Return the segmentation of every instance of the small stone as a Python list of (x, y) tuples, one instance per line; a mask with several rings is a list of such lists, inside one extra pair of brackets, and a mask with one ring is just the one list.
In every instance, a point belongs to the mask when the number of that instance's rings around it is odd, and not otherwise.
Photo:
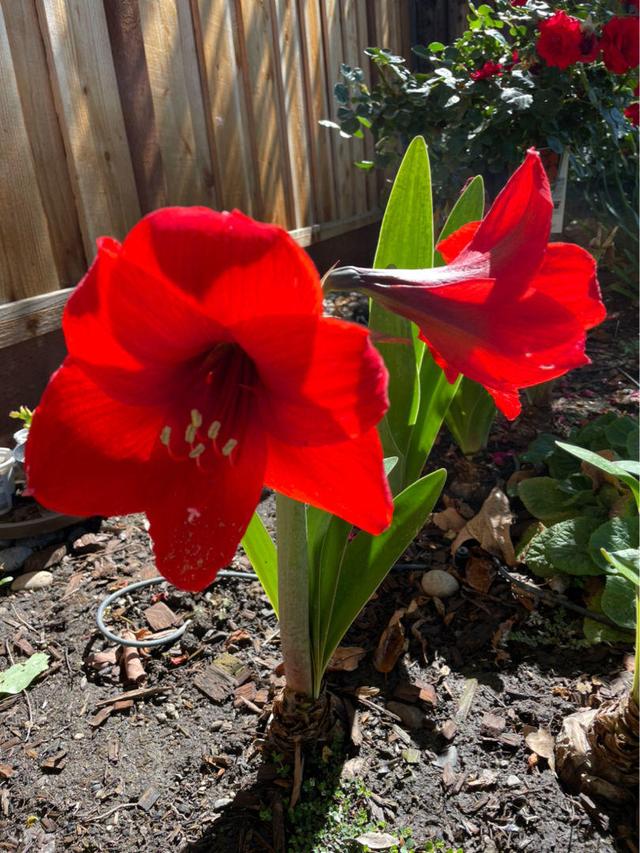
[(423, 591), (428, 595), (442, 599), (450, 597), (456, 593), (459, 588), (459, 584), (455, 577), (445, 571), (437, 569), (433, 569), (423, 575), (421, 582)]
[(514, 775), (509, 775), (506, 780), (506, 785), (511, 788), (518, 787), (522, 785), (522, 781), (518, 777)]
[(424, 725), (425, 715), (419, 708), (402, 703), (393, 701), (387, 702), (387, 710), (397, 715), (408, 729), (419, 729)]
[(53, 574), (48, 571), (37, 571), (23, 574), (17, 577), (13, 582), (11, 586), (11, 591), (32, 590), (41, 589), (47, 587), (53, 583)]
[(12, 573), (21, 567), (32, 553), (32, 549), (23, 545), (19, 545), (0, 550), (0, 573)]
[(214, 802), (214, 810), (222, 809), (234, 801), (229, 797), (223, 797), (218, 799)]
[(491, 713), (488, 713), (483, 716), (481, 723), (481, 733), (489, 737), (497, 738), (503, 733), (506, 727), (506, 720), (502, 717), (500, 717)]

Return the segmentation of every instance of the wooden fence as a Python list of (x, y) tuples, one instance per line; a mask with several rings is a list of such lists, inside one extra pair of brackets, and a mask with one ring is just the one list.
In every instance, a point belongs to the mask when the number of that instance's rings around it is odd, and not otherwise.
[(335, 113), (332, 91), (341, 62), (364, 64), (363, 48), (374, 43), (401, 52), (408, 50), (408, 17), (404, 0), (0, 0), (0, 347), (56, 325), (66, 288), (76, 284), (94, 255), (96, 237), (106, 234), (122, 237), (143, 213), (166, 204), (202, 204), (221, 209), (239, 208), (252, 215), (288, 227), (302, 244), (372, 221), (378, 198), (375, 178), (355, 169), (352, 162), (365, 154), (365, 142), (341, 139), (337, 132), (317, 124)]

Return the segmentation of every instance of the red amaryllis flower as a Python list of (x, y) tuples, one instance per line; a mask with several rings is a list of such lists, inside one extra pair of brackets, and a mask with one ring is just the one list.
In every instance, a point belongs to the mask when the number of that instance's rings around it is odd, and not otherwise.
[(332, 272), (328, 285), (347, 290), (362, 290), (389, 309), (415, 322), (438, 364), (444, 369), (451, 383), (461, 373), (485, 386), (507, 418), (515, 418), (520, 411), (518, 388), (536, 385), (589, 362), (585, 352), (585, 330), (601, 322), (605, 317), (592, 256), (577, 245), (548, 242), (553, 207), (548, 180), (538, 154), (530, 150), (524, 162), (507, 183), (482, 222), (466, 225), (437, 246), (448, 266), (425, 270), (364, 270), (350, 267)]
[(34, 416), (25, 456), (30, 490), (44, 506), (77, 515), (147, 513), (159, 571), (177, 586), (193, 590), (203, 589), (232, 558), (266, 484), (284, 494), (335, 513), (374, 535), (390, 523), (392, 508), (376, 426), (387, 408), (386, 371), (364, 328), (322, 316), (322, 294), (317, 272), (305, 254), (282, 229), (254, 222), (238, 212), (220, 214), (204, 208), (169, 208), (152, 213), (135, 226), (121, 245), (110, 237), (99, 240), (97, 259), (68, 302), (63, 323), (69, 355), (48, 386)]
[(559, 11), (540, 23), (540, 35), (536, 44), (536, 49), (538, 53), (545, 61), (547, 65), (565, 69), (581, 59), (581, 52), (580, 47), (582, 39), (581, 23), (579, 19), (568, 15), (563, 11)]
[(521, 7), (525, 6), (528, 1), (529, 0), (511, 0), (511, 4), (515, 7)]
[(488, 61), (480, 68), (470, 73), (470, 78), (475, 81), (501, 75), (503, 70), (503, 65), (500, 63), (492, 61)]
[(601, 42), (604, 62), (607, 69), (616, 74), (622, 74), (637, 67), (640, 61), (640, 19), (636, 16), (611, 18), (605, 25), (603, 29)]

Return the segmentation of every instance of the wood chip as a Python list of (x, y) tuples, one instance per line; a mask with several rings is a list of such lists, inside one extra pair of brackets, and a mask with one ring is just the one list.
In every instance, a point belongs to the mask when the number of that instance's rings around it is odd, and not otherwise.
[(456, 719), (458, 722), (464, 720), (468, 714), (473, 702), (478, 685), (478, 681), (474, 678), (470, 678), (465, 680), (462, 694), (456, 715)]
[(373, 664), (380, 673), (388, 673), (393, 670), (405, 647), (405, 629), (401, 620), (407, 609), (401, 608), (394, 612), (381, 636), (373, 658)]
[(457, 726), (454, 720), (449, 719), (441, 726), (440, 733), (446, 740), (451, 741), (455, 736), (457, 732)]
[(235, 679), (232, 678), (212, 663), (209, 667), (196, 675), (193, 684), (215, 704), (220, 704), (226, 700), (235, 686)]
[(247, 700), (253, 702), (255, 699), (257, 692), (256, 686), (254, 682), (247, 682), (235, 689), (234, 694), (235, 698), (233, 703), (235, 708), (242, 708), (245, 704), (243, 700)]
[(136, 804), (146, 812), (149, 812), (150, 810), (160, 797), (161, 792), (153, 786), (148, 786), (138, 800)]
[(120, 745), (119, 739), (115, 736), (110, 739), (108, 745), (108, 758), (111, 763), (114, 764), (118, 762)]
[[(123, 646), (119, 651), (120, 660), (126, 681), (138, 685), (143, 683), (147, 677), (141, 658), (139, 649), (135, 647)], [(134, 633), (130, 631), (124, 631), (122, 635), (124, 639), (135, 640), (136, 638)]]
[(68, 598), (81, 588), (87, 576), (84, 572), (78, 572), (71, 575), (62, 595), (62, 600)]
[(105, 544), (99, 540), (95, 533), (86, 533), (74, 541), (72, 547), (75, 555), (94, 553), (103, 549)]
[(235, 646), (237, 647), (251, 643), (251, 634), (245, 629), (237, 629), (230, 634), (225, 641), (224, 644), (225, 649)]
[(110, 715), (113, 709), (112, 706), (107, 706), (100, 710), (88, 720), (90, 727), (96, 728), (103, 724)]
[(154, 632), (163, 631), (175, 626), (179, 623), (180, 619), (167, 605), (159, 601), (144, 610), (144, 616), (149, 625)]
[(14, 771), (12, 767), (6, 764), (0, 764), (0, 778), (5, 780), (10, 778), (13, 775)]
[(167, 687), (156, 686), (131, 690), (109, 698), (100, 701), (95, 704), (97, 708), (103, 707), (125, 699), (133, 699), (134, 701), (150, 696), (170, 692)]
[(488, 713), (483, 716), (481, 723), (481, 732), (482, 734), (492, 738), (496, 738), (503, 733), (506, 727), (506, 720), (502, 717), (489, 713)]
[(120, 699), (113, 704), (113, 708), (114, 712), (121, 712), (126, 711), (133, 707), (134, 703), (134, 699)]
[(66, 749), (62, 749), (42, 761), (40, 766), (43, 771), (52, 772), (60, 772), (66, 764), (66, 759), (67, 753)]
[(67, 552), (65, 545), (52, 545), (30, 555), (27, 559), (24, 564), (23, 570), (27, 572), (35, 572), (47, 569), (60, 563)]
[(36, 653), (34, 648), (27, 639), (21, 636), (17, 636), (13, 641), (14, 646), (18, 648), (28, 657)]

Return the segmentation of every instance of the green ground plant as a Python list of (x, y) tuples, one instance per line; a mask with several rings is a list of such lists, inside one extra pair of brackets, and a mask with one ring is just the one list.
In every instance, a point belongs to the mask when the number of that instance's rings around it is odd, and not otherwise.
[(584, 621), (584, 634), (591, 642), (629, 640), (636, 624), (635, 603), (638, 572), (638, 473), (638, 419), (609, 413), (601, 416), (571, 434), (569, 444), (550, 434), (541, 434), (530, 446), (522, 460), (547, 469), (547, 475), (523, 480), (518, 484), (517, 493), (527, 510), (540, 521), (529, 530), (519, 548), (520, 556), (534, 573), (543, 578), (560, 576), (571, 586), (584, 588), (588, 608), (603, 613), (618, 626), (619, 630), (598, 623), (588, 618)]

